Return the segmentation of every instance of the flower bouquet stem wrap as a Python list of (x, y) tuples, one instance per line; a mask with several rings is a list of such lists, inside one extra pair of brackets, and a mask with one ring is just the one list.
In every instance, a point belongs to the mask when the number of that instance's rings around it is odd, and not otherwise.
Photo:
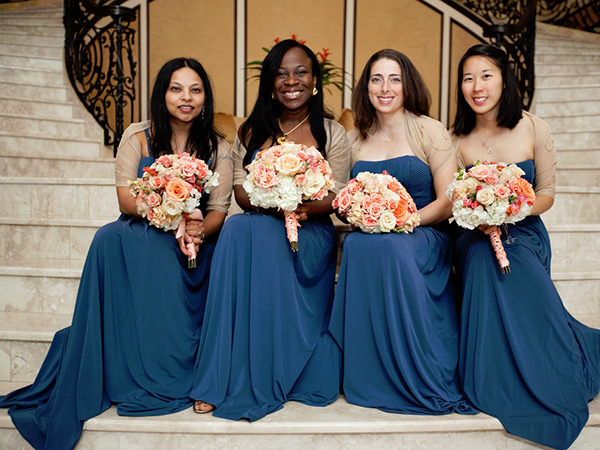
[(384, 170), (380, 175), (368, 172), (361, 172), (341, 190), (333, 201), (333, 206), (350, 224), (358, 227), (362, 231), (368, 233), (380, 233), (399, 232), (410, 233), (420, 224), (420, 217), (413, 199), (401, 183)]
[(203, 213), (197, 209), (189, 214), (183, 216), (176, 231), (176, 239), (182, 243), (187, 249), (191, 253), (188, 257), (188, 269), (196, 268), (196, 258), (197, 256), (194, 242), (185, 242), (185, 238), (186, 220), (190, 219), (202, 221), (203, 219)]
[(298, 251), (298, 219), (295, 210), (304, 201), (322, 200), (334, 186), (331, 169), (328, 163), (316, 148), (290, 142), (286, 142), (258, 152), (251, 164), (246, 167), (248, 174), (243, 184), (252, 205), (264, 208), (276, 208), (284, 211), (286, 232), (292, 251)]
[[(518, 222), (528, 215), (536, 198), (533, 188), (529, 182), (522, 177), (525, 172), (515, 164), (509, 164), (497, 162), (476, 161), (474, 165), (467, 170), (459, 168), (455, 175), (455, 179), (448, 187), (446, 194), (452, 203), (453, 216), (450, 221), (456, 220), (457, 224), (462, 227), (471, 230), (481, 225), (499, 225)], [(510, 273), (509, 263), (500, 236), (500, 232), (497, 228), (489, 234), (491, 242), (503, 274)]]
[[(183, 236), (185, 229), (185, 213), (191, 218), (203, 217), (198, 208), (203, 191), (209, 193), (214, 187), (218, 186), (218, 173), (213, 173), (205, 162), (199, 159), (192, 157), (187, 153), (162, 155), (149, 167), (143, 168), (144, 173), (142, 177), (129, 182), (131, 195), (136, 198), (136, 204), (137, 212), (153, 226), (165, 231), (176, 230)], [(195, 257), (189, 260), (188, 268), (195, 268)]]

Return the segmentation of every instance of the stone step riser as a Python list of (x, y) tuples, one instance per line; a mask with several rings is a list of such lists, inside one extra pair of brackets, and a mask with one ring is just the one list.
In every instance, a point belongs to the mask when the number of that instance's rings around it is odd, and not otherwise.
[[(550, 75), (544, 76), (536, 76), (536, 86), (542, 87), (551, 86), (561, 86), (575, 84), (589, 85), (600, 84), (600, 73), (589, 73), (591, 74), (578, 75), (574, 78), (573, 76), (565, 74)], [(565, 67), (570, 69), (570, 65)]]
[(600, 131), (600, 116), (597, 114), (589, 114), (591, 115), (568, 116), (547, 116), (540, 116), (549, 123), (552, 129), (569, 130), (596, 130)]
[(13, 43), (15, 44), (45, 46), (43, 45), (57, 46), (59, 47), (64, 45), (64, 33), (61, 35), (39, 35), (31, 34), (29, 35), (21, 33), (8, 34), (6, 33), (0, 33), (0, 42), (9, 44)]
[[(536, 53), (535, 60), (536, 65), (549, 64), (555, 64), (564, 65), (566, 71), (570, 63), (585, 63), (596, 64), (600, 62), (600, 53), (579, 54), (579, 52), (569, 52), (565, 51), (560, 53), (548, 53), (544, 54)], [(571, 79), (570, 85), (573, 81)]]
[(597, 101), (600, 100), (600, 83), (595, 86), (578, 87), (571, 84), (568, 88), (563, 86), (554, 88), (550, 87), (540, 88), (536, 89), (535, 93), (536, 107), (538, 102), (564, 101), (566, 102), (576, 100), (593, 100)]
[(41, 219), (72, 219), (81, 220), (90, 219), (110, 221), (118, 216), (118, 204), (114, 184), (98, 185), (45, 185), (1, 184), (3, 194), (0, 198), (0, 208), (3, 212), (2, 217)]
[(49, 58), (62, 59), (63, 53), (63, 47), (44, 46), (22, 45), (0, 43), (0, 54), (7, 55), (27, 55), (33, 57), (45, 57)]
[(20, 156), (24, 148), (30, 149), (27, 154), (31, 157), (45, 158), (48, 155), (67, 158), (72, 157), (86, 158), (84, 157), (96, 158), (100, 156), (109, 156), (112, 152), (112, 148), (109, 154), (100, 142), (91, 142), (81, 141), (76, 139), (72, 140), (49, 139), (42, 137), (28, 137), (8, 135), (0, 135), (0, 150), (4, 156)]
[(553, 136), (555, 143), (557, 149), (589, 149), (598, 148), (598, 144), (600, 143), (600, 131), (593, 131), (577, 132), (573, 133), (563, 129), (558, 129), (553, 126)]
[(543, 214), (544, 222), (551, 224), (563, 224), (567, 223), (580, 224), (596, 224), (600, 223), (600, 210), (597, 208), (600, 203), (600, 194), (596, 193), (592, 193), (578, 192), (574, 193), (557, 191), (555, 196), (555, 200), (551, 209)]
[(63, 66), (62, 58), (51, 59), (49, 58), (40, 58), (32, 56), (1, 55), (0, 56), (0, 66), (17, 67), (25, 69), (31, 68), (36, 69), (62, 70)]
[(13, 177), (18, 174), (23, 173), (27, 173), (31, 177), (47, 177), (47, 176), (68, 178), (76, 174), (80, 178), (105, 178), (109, 179), (114, 177), (114, 160), (98, 161), (90, 161), (59, 159), (38, 159), (0, 156), (0, 177)]
[(68, 119), (73, 118), (73, 106), (70, 104), (47, 103), (28, 101), (23, 101), (16, 99), (0, 98), (0, 115), (7, 115), (16, 114), (20, 116), (25, 116), (41, 118)]
[(5, 82), (15, 83), (36, 84), (42, 86), (67, 86), (65, 76), (62, 71), (42, 71), (24, 70), (18, 67), (0, 67), (0, 79)]
[(541, 117), (550, 116), (567, 116), (575, 114), (593, 114), (600, 115), (600, 97), (596, 100), (582, 101), (567, 101), (543, 102), (536, 102), (535, 114)]
[(0, 118), (0, 133), (22, 135), (32, 137), (57, 138), (60, 139), (76, 139), (86, 137), (86, 127), (82, 121), (55, 121), (33, 118), (22, 118), (16, 117), (4, 116)]
[(0, 34), (18, 34), (38, 36), (63, 37), (65, 33), (64, 27), (59, 26), (54, 19), (49, 21), (47, 27), (43, 24), (39, 24), (34, 21), (27, 23), (19, 23), (15, 21), (12, 23), (0, 20)]
[(67, 98), (67, 89), (63, 87), (54, 87), (30, 85), (15, 83), (0, 82), (0, 91), (3, 97), (42, 101), (65, 101)]
[(566, 149), (557, 152), (557, 163), (558, 167), (571, 166), (581, 166), (583, 161), (587, 165), (598, 167), (600, 167), (600, 148), (598, 149), (579, 150), (571, 151), (566, 151)]
[(576, 62), (566, 65), (564, 63), (560, 64), (543, 64), (544, 69), (543, 73), (549, 74), (558, 73), (560, 74), (565, 73), (565, 69), (568, 67), (569, 71), (571, 71), (574, 79), (578, 79), (578, 75), (585, 75), (591, 73), (596, 73), (600, 72), (600, 61), (594, 63), (584, 62), (582, 63)]
[[(556, 174), (556, 181), (557, 185), (562, 186), (591, 187), (600, 186), (600, 164), (595, 167), (597, 168), (570, 169), (558, 167)], [(586, 165), (591, 163), (585, 159)], [(580, 160), (579, 164), (585, 161)], [(600, 150), (596, 153), (600, 154)]]
[(0, 284), (4, 287), (0, 291), (0, 311), (52, 314), (73, 314), (80, 276), (66, 277), (38, 276), (0, 275)]

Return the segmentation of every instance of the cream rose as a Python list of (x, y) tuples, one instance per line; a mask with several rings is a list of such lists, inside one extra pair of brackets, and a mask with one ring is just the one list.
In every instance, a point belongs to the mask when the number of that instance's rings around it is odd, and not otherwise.
[(316, 172), (310, 169), (305, 172), (306, 178), (306, 182), (302, 187), (304, 196), (310, 197), (318, 192), (322, 187), (325, 183), (325, 178), (321, 172)]
[(379, 216), (378, 223), (380, 228), (382, 232), (390, 232), (395, 228), (396, 224), (396, 219), (394, 215), (390, 210), (386, 210)]
[(481, 189), (477, 192), (476, 199), (479, 203), (487, 206), (492, 204), (496, 198), (493, 190), (484, 188), (485, 189)]
[(295, 153), (291, 153), (281, 155), (276, 161), (275, 167), (281, 174), (286, 175), (293, 175), (301, 171), (303, 161)]
[(478, 180), (474, 178), (468, 178), (464, 180), (464, 184), (471, 193), (474, 192), (479, 184)]

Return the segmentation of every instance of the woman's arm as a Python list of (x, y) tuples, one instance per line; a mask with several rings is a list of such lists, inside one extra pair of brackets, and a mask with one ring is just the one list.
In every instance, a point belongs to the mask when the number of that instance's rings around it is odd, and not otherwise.
[(437, 171), (434, 177), (434, 187), (436, 195), (436, 199), (424, 207), (418, 210), (421, 220), (420, 226), (432, 225), (449, 218), (452, 213), (452, 205), (445, 193), (449, 184), (452, 182), (456, 167), (454, 163), (445, 166)]

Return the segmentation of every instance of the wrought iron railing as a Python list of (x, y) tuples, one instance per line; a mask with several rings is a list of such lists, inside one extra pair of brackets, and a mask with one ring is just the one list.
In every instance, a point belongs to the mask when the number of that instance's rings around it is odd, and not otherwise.
[(596, 0), (538, 0), (537, 15), (538, 13), (538, 20), (556, 25), (583, 30), (590, 32), (600, 32), (600, 2)]
[(80, 100), (104, 130), (104, 145), (113, 145), (115, 153), (123, 133), (125, 121), (132, 123), (134, 115), (136, 63), (134, 59), (135, 30), (129, 25), (137, 18), (134, 10), (100, 0), (96, 2), (88, 0), (64, 0), (64, 23), (66, 31), (65, 46), (65, 62), (69, 78)]

